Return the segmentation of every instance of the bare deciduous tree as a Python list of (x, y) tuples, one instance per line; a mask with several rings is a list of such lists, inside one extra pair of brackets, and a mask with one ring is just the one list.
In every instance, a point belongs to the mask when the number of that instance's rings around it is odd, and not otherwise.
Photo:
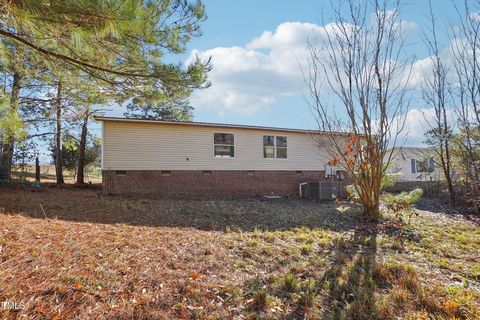
[(456, 110), (459, 118), (459, 129), (460, 129), (458, 142), (461, 150), (462, 156), (463, 167), (466, 180), (465, 182), (469, 189), (470, 197), (480, 213), (480, 179), (480, 156), (479, 152), (480, 134), (480, 18), (479, 14), (480, 6), (480, 1), (469, 1), (465, 0), (462, 8), (457, 7), (457, 11), (459, 16), (459, 25), (452, 27), (453, 40), (452, 51), (454, 59), (454, 65), (458, 82), (455, 86), (454, 91), (458, 106)]
[[(350, 175), (364, 209), (364, 217), (371, 220), (379, 219), (380, 212), (379, 204), (383, 177), (392, 158), (393, 148), (397, 143), (404, 126), (408, 102), (406, 96), (409, 73), (408, 62), (403, 55), (404, 40), (399, 12), (400, 1), (376, 0), (369, 2), (361, 2), (350, 0), (345, 2), (346, 6), (333, 7), (335, 23), (326, 25), (325, 36), (317, 42), (308, 41), (308, 49), (310, 57), (309, 69), (305, 76), (312, 100), (311, 107), (320, 129), (325, 132), (326, 138), (320, 147), (325, 148), (332, 158), (332, 165), (338, 165)], [(325, 99), (329, 92), (337, 103)]]
[(429, 52), (432, 69), (426, 76), (422, 85), (422, 93), (425, 103), (434, 110), (434, 118), (424, 117), (429, 128), (425, 134), (426, 138), (425, 143), (432, 147), (435, 155), (435, 162), (441, 169), (446, 180), (449, 196), (450, 205), (455, 202), (455, 192), (452, 180), (452, 168), (451, 147), (453, 136), (452, 128), (449, 122), (448, 107), (447, 105), (451, 102), (449, 98), (449, 89), (450, 85), (447, 78), (448, 71), (447, 64), (442, 60), (437, 36), (436, 23), (432, 8), (431, 1), (429, 1), (430, 17), (431, 27), (428, 33), (424, 35), (424, 41)]

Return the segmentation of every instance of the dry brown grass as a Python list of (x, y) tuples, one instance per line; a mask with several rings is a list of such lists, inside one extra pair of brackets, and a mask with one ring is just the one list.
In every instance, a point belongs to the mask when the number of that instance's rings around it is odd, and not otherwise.
[(332, 228), (337, 231), (344, 230), (353, 230), (359, 217), (358, 213), (347, 208), (339, 211), (333, 208), (338, 214), (332, 214), (332, 206), (324, 204), (293, 199), (279, 199), (264, 201), (255, 198), (238, 200), (181, 200), (156, 199), (152, 197), (132, 196), (104, 196), (99, 192), (83, 188), (77, 188), (70, 185), (60, 188), (52, 184), (42, 186), (42, 192), (29, 192), (30, 188), (20, 185), (9, 188), (0, 189), (0, 203), (11, 212), (20, 212), (32, 217), (44, 218), (45, 216), (62, 220), (114, 224), (123, 223), (131, 225), (178, 227), (191, 227), (203, 230), (213, 230), (238, 229), (251, 231), (256, 228), (272, 230), (287, 229), (294, 227), (311, 227)]
[[(8, 318), (69, 319), (295, 319), (340, 319), (452, 318), (475, 319), (480, 317), (480, 279), (475, 278), (480, 232), (478, 226), (461, 218), (442, 215), (442, 219), (432, 219), (431, 213), (421, 213), (403, 233), (401, 243), (397, 232), (388, 221), (376, 226), (359, 227), (357, 210), (346, 205), (322, 204), (292, 199), (261, 201), (257, 199), (222, 201), (179, 201), (134, 197), (104, 197), (98, 191), (72, 188), (45, 188), (44, 192), (34, 193), (22, 187), (0, 189), (0, 295), (0, 302), (9, 301), (21, 302), (23, 309), (17, 310), (0, 310), (0, 316)], [(463, 267), (445, 269), (430, 260), (452, 254), (456, 264), (463, 263)], [(439, 250), (434, 250), (431, 240), (446, 239)], [(446, 250), (446, 243), (458, 246), (458, 250)], [(444, 230), (447, 223), (452, 231)]]

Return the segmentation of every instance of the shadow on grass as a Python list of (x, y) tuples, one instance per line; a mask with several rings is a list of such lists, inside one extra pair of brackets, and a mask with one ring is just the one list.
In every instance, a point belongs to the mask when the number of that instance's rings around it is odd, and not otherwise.
[(480, 226), (480, 216), (477, 212), (475, 206), (459, 202), (455, 205), (451, 207), (445, 199), (431, 198), (423, 198), (414, 206), (420, 210), (427, 211), (435, 213), (441, 213), (453, 215), (460, 215), (464, 217), (464, 218), (473, 222)]
[(265, 200), (258, 198), (227, 200), (171, 200), (135, 197), (103, 196), (100, 191), (68, 187), (60, 188), (52, 187), (42, 187), (42, 192), (31, 192), (28, 187), (10, 188), (3, 188), (0, 192), (0, 206), (6, 213), (21, 213), (31, 217), (40, 218), (53, 218), (70, 221), (111, 224), (124, 224), (146, 226), (155, 226), (194, 228), (202, 230), (214, 230), (251, 231), (255, 229), (268, 230), (283, 230), (300, 227), (329, 229), (336, 231), (349, 231), (354, 229), (360, 218), (360, 214), (357, 209), (333, 203), (320, 203), (308, 200), (291, 198)]
[(378, 229), (376, 224), (369, 224), (366, 228), (356, 229), (351, 240), (340, 239), (336, 245), (333, 260), (330, 269), (326, 271), (320, 279), (318, 285), (319, 290), (323, 290), (324, 300), (324, 307), (322, 311), (321, 319), (379, 319), (375, 304), (375, 292), (376, 288), (375, 279), (375, 271), (377, 247), (376, 241), (377, 237)]
[[(290, 305), (289, 312), (278, 318), (285, 319), (322, 319), (326, 320), (349, 319), (382, 319), (381, 311), (377, 310), (378, 293), (382, 290), (387, 289), (388, 284), (382, 281), (382, 275), (378, 272), (383, 268), (376, 263), (378, 225), (373, 223), (357, 227), (349, 236), (340, 237), (333, 240), (331, 252), (324, 253), (324, 258), (329, 262), (322, 271), (322, 267), (311, 270), (292, 268), (286, 273), (277, 277), (275, 281), (270, 283), (268, 279), (255, 278), (244, 287), (252, 288), (256, 295), (248, 296), (254, 300), (260, 300), (257, 298), (268, 295), (282, 300), (282, 305)], [(267, 308), (255, 312), (256, 318), (274, 319), (270, 317), (264, 317), (264, 313)], [(260, 306), (266, 303), (255, 303)], [(263, 292), (263, 296), (258, 294)]]

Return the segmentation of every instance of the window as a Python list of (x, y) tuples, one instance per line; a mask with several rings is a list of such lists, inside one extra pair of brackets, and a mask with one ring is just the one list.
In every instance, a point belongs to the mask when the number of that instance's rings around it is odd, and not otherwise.
[(214, 157), (223, 158), (234, 158), (235, 156), (234, 145), (234, 134), (230, 133), (214, 133)]
[(417, 163), (416, 166), (417, 172), (433, 172), (434, 170), (434, 164), (433, 159), (426, 159), (422, 161), (418, 161), (417, 159)]
[(264, 158), (280, 158), (284, 159), (287, 158), (287, 137), (283, 136), (263, 136), (263, 150)]
[(287, 137), (279, 136), (277, 136), (276, 139), (276, 157), (279, 158), (287, 158)]
[(433, 158), (429, 158), (431, 159), (425, 159), (422, 161), (411, 159), (411, 167), (412, 173), (430, 173), (434, 171), (434, 162)]
[(263, 146), (264, 158), (273, 158), (275, 157), (274, 136), (263, 136)]

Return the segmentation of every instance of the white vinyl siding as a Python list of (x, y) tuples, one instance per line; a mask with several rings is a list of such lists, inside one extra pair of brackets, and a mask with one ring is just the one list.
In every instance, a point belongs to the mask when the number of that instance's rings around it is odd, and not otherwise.
[[(226, 128), (202, 126), (141, 122), (103, 121), (103, 170), (110, 170), (324, 170), (325, 164), (329, 159), (326, 153), (316, 145), (314, 137), (310, 133), (224, 127)], [(264, 158), (263, 149), (263, 135), (282, 136), (288, 137), (288, 157), (281, 160)], [(216, 133), (234, 133), (234, 148), (235, 158), (214, 158), (214, 135)]]
[[(408, 148), (408, 147), (401, 150), (397, 149), (393, 150), (393, 155), (389, 169), (389, 173), (401, 174), (399, 181), (431, 181), (429, 180), (438, 181), (442, 179), (441, 171), (434, 167), (432, 156), (434, 155), (432, 151), (422, 148)], [(425, 162), (419, 161), (421, 159), (428, 159)], [(426, 170), (425, 167), (430, 167), (430, 170)]]

